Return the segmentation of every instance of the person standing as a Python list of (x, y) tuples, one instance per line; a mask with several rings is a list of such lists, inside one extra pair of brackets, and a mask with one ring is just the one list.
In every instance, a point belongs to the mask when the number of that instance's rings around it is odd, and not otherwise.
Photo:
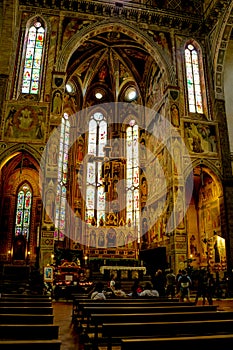
[(153, 285), (153, 289), (157, 290), (159, 294), (160, 297), (162, 297), (166, 295), (165, 287), (166, 281), (162, 270), (160, 269), (159, 268), (156, 272), (152, 281)]
[(115, 282), (116, 284), (115, 279), (115, 274), (111, 274), (110, 278), (109, 287), (110, 289), (114, 291), (115, 289)]
[(205, 269), (199, 269), (197, 279), (197, 288), (195, 300), (195, 304), (199, 303), (198, 302), (198, 300), (201, 296), (203, 299), (202, 304), (205, 305), (205, 301), (207, 290), (207, 273)]
[(215, 280), (213, 276), (214, 275), (209, 272), (207, 274), (207, 287), (206, 294), (209, 305), (213, 305), (213, 299), (212, 299), (215, 289)]
[(190, 289), (192, 282), (190, 276), (189, 277), (186, 270), (182, 270), (182, 275), (179, 277), (178, 282), (180, 294), (180, 302), (184, 302), (185, 298), (187, 301), (188, 302), (190, 302)]
[(170, 269), (170, 271), (166, 276), (166, 295), (168, 298), (171, 294), (171, 298), (173, 298), (175, 297), (176, 289), (176, 277), (173, 271), (173, 269)]
[(182, 275), (182, 271), (180, 268), (176, 276), (176, 295), (178, 296), (180, 293), (180, 287), (178, 281), (179, 279)]

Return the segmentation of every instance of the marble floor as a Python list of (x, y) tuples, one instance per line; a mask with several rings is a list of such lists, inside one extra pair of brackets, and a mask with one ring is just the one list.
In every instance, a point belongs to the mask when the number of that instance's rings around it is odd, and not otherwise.
[[(56, 302), (53, 302), (54, 312), (54, 323), (59, 325), (59, 338), (62, 343), (60, 350), (83, 350), (83, 345), (79, 341), (79, 335), (75, 331), (72, 324), (71, 320), (72, 312), (72, 302), (65, 302), (60, 301)], [(221, 310), (233, 311), (233, 299), (221, 299), (223, 300), (214, 299), (213, 304), (218, 305), (218, 309)], [(202, 301), (200, 297), (198, 304), (202, 305)]]

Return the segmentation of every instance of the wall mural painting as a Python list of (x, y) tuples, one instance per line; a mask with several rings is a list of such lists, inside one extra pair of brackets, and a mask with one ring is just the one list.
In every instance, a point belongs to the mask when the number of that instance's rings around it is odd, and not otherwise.
[(147, 98), (146, 96), (147, 102), (147, 106), (149, 107), (153, 106), (156, 102), (160, 101), (163, 95), (164, 87), (163, 72), (158, 66), (156, 63), (152, 63), (151, 68), (148, 75), (147, 88)]
[(135, 249), (136, 245), (136, 241), (137, 235), (133, 229), (125, 227), (103, 227), (103, 229), (90, 227), (87, 232), (87, 241), (90, 248), (116, 248), (114, 249), (122, 248), (126, 250), (129, 249)]
[(13, 105), (8, 107), (4, 124), (4, 137), (8, 139), (23, 138), (24, 140), (27, 139), (39, 140), (44, 141), (46, 130), (46, 111), (47, 111), (46, 107), (37, 107), (33, 106), (33, 107), (29, 106), (19, 107)]
[(58, 90), (56, 90), (53, 95), (52, 106), (52, 110), (51, 112), (55, 114), (61, 114), (62, 108), (62, 95), (60, 91)]
[(186, 144), (188, 148), (191, 152), (198, 153), (217, 153), (217, 144), (216, 129), (214, 125), (210, 125), (202, 123), (185, 122), (184, 125), (184, 135)]
[(62, 45), (63, 45), (75, 34), (84, 26), (88, 25), (91, 21), (89, 20), (85, 20), (74, 18), (66, 17), (63, 22), (63, 34), (62, 36), (63, 40)]

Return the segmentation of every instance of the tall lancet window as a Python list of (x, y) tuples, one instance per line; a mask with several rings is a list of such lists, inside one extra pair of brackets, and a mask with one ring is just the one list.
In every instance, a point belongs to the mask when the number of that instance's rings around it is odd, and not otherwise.
[(58, 175), (57, 190), (55, 204), (55, 229), (54, 240), (64, 241), (64, 232), (66, 228), (66, 201), (67, 203), (66, 196), (67, 191), (66, 188), (67, 183), (68, 163), (69, 137), (70, 137), (70, 123), (68, 119), (68, 114), (64, 113), (61, 124), (60, 139), (59, 149), (58, 166)]
[(19, 189), (17, 196), (16, 216), (15, 219), (15, 237), (19, 236), (21, 235), (25, 237), (28, 242), (30, 231), (31, 207), (32, 205), (32, 193), (30, 187), (25, 182)]
[(87, 163), (87, 173), (86, 200), (86, 223), (91, 224), (93, 219), (98, 225), (101, 218), (105, 221), (106, 199), (106, 194), (105, 189), (103, 185), (102, 174), (103, 163), (105, 155), (105, 147), (107, 143), (107, 123), (105, 118), (103, 114), (99, 112), (95, 112), (91, 117), (89, 123), (88, 148), (89, 161)]
[(45, 30), (40, 20), (35, 20), (31, 26), (26, 34), (26, 49), (25, 54), (23, 74), (22, 85), (22, 93), (31, 94), (38, 94), (40, 86), (42, 67), (42, 63), (44, 47)]
[(185, 49), (185, 55), (186, 77), (188, 94), (188, 98), (189, 112), (194, 113), (203, 113), (203, 106), (201, 86), (200, 77), (200, 73), (199, 60), (198, 53), (196, 49), (192, 44), (188, 44)]
[(126, 156), (127, 160), (126, 165), (126, 221), (137, 227), (138, 233), (140, 228), (139, 221), (140, 217), (139, 196), (139, 150), (138, 143), (139, 133), (138, 126), (135, 122), (135, 120), (131, 120), (126, 130)]

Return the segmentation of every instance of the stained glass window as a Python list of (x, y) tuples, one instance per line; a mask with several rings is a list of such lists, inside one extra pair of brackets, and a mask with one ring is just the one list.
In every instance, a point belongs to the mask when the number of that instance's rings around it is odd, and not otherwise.
[(87, 179), (86, 202), (86, 222), (91, 225), (92, 218), (95, 218), (98, 226), (101, 217), (104, 221), (105, 217), (106, 192), (105, 194), (102, 177), (102, 165), (105, 154), (104, 148), (107, 143), (107, 123), (102, 113), (97, 112), (92, 115), (89, 124), (88, 147), (88, 155), (97, 157), (99, 158), (94, 160), (87, 162)]
[(36, 21), (29, 29), (27, 37), (26, 51), (25, 56), (23, 75), (22, 88), (22, 93), (33, 94), (38, 94), (40, 81), (42, 64), (43, 50), (44, 44), (45, 30), (40, 22)]
[(138, 228), (138, 233), (140, 228), (139, 223), (140, 216), (139, 197), (139, 152), (138, 141), (139, 133), (138, 126), (133, 119), (130, 123), (126, 130), (126, 156), (127, 160), (126, 169), (126, 220), (128, 223), (130, 219), (131, 224)]
[(201, 89), (200, 80), (200, 76), (199, 59), (197, 51), (193, 45), (192, 44), (188, 44), (185, 50), (185, 54), (186, 76), (188, 93), (188, 97), (189, 111), (193, 113), (203, 113), (203, 107)]
[(61, 124), (60, 139), (59, 151), (58, 164), (58, 180), (56, 197), (55, 204), (55, 227), (54, 240), (64, 241), (64, 232), (66, 227), (66, 223), (65, 219), (66, 215), (66, 193), (67, 193), (66, 189), (68, 168), (68, 155), (69, 145), (70, 127), (70, 123), (68, 119), (68, 114), (64, 113)]
[(17, 195), (17, 205), (16, 209), (15, 226), (15, 236), (23, 235), (26, 238), (27, 242), (29, 238), (30, 228), (31, 207), (32, 201), (32, 193), (28, 185), (27, 184), (23, 184), (20, 188)]

